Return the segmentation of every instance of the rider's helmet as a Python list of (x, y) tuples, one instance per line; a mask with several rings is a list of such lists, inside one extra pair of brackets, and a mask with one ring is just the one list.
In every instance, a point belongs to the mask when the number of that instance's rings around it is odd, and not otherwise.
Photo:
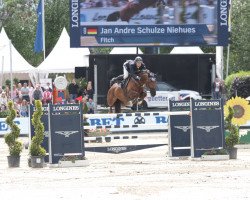
[(142, 62), (143, 61), (141, 57), (139, 56), (137, 56), (134, 61), (137, 62)]

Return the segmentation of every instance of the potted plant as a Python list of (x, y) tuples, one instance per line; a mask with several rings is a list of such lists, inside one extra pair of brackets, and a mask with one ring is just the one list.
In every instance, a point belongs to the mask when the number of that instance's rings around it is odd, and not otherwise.
[(9, 149), (8, 163), (9, 167), (19, 167), (20, 165), (20, 154), (22, 150), (22, 144), (21, 142), (17, 140), (20, 134), (20, 129), (14, 122), (15, 117), (16, 119), (16, 110), (14, 109), (14, 105), (12, 101), (9, 101), (7, 107), (8, 105), (9, 114), (6, 119), (6, 122), (9, 126), (11, 130), (12, 131), (4, 136), (5, 142), (8, 145)]
[(225, 119), (225, 128), (228, 132), (227, 136), (226, 134), (225, 142), (226, 148), (228, 151), (230, 160), (231, 159), (236, 159), (237, 157), (237, 148), (235, 148), (235, 145), (239, 143), (239, 127), (233, 124), (232, 121), (234, 114), (234, 110), (230, 107), (228, 107), (228, 115)]
[(32, 125), (34, 126), (35, 134), (32, 139), (29, 151), (30, 153), (30, 163), (31, 167), (36, 168), (42, 168), (44, 165), (44, 158), (46, 154), (46, 150), (41, 146), (42, 141), (43, 143), (44, 135), (44, 126), (42, 122), (41, 121), (41, 117), (43, 113), (42, 108), (42, 102), (39, 100), (35, 100), (35, 111), (32, 116)]

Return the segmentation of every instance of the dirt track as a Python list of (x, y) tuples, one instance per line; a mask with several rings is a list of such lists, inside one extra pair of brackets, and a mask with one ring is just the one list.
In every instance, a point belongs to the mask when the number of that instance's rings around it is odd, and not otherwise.
[[(86, 156), (90, 163), (88, 167), (60, 168), (54, 168), (46, 167), (42, 169), (35, 169), (29, 168), (27, 164), (28, 150), (22, 152), (20, 168), (11, 169), (7, 167), (7, 147), (4, 142), (3, 138), (0, 138), (0, 200), (28, 199), (45, 200), (63, 199), (67, 200), (90, 199), (182, 199), (200, 200), (201, 199), (221, 199), (250, 199), (250, 149), (238, 149), (238, 160), (220, 161), (196, 161), (188, 159), (184, 160), (172, 160), (167, 157), (167, 146), (121, 154), (86, 153)], [(156, 139), (150, 139), (127, 141), (118, 141), (110, 143), (113, 145), (120, 143), (132, 144), (139, 143), (159, 143), (166, 142), (166, 138), (160, 137)], [(27, 141), (27, 137), (21, 139)]]

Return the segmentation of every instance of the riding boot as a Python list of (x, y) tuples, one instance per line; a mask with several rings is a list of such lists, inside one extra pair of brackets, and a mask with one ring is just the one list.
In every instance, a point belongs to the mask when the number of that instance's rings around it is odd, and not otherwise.
[(120, 82), (124, 80), (123, 75), (120, 75), (116, 77), (116, 79), (119, 83)]
[(125, 86), (125, 80), (122, 80), (121, 83), (121, 88), (123, 89)]

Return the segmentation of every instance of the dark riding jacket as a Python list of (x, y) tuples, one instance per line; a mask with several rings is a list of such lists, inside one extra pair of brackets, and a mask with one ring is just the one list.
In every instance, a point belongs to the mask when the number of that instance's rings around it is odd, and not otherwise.
[(131, 60), (130, 60), (125, 63), (123, 64), (127, 67), (126, 68), (131, 75), (131, 76), (135, 78), (141, 71), (145, 71), (146, 69), (146, 67), (144, 63), (141, 63), (141, 65), (138, 69), (135, 62)]

